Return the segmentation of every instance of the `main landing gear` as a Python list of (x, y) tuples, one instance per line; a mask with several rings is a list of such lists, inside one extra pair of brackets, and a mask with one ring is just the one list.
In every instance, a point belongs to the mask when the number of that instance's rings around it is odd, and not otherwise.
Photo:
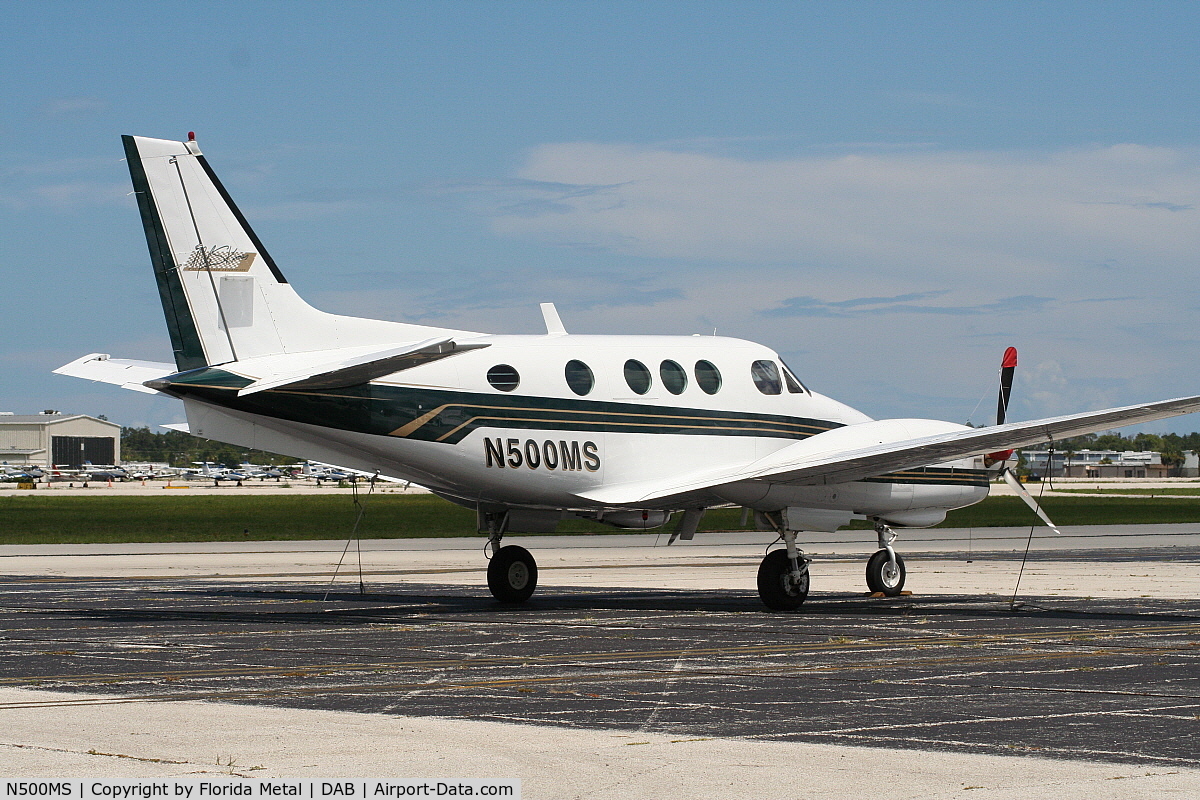
[(524, 548), (516, 545), (500, 546), (503, 535), (504, 519), (494, 520), (489, 519), (489, 537), (488, 546), (491, 552), (487, 573), (489, 589), (495, 598), (502, 603), (521, 603), (529, 599), (536, 589), (538, 574), (536, 562), (531, 553)]
[(903, 559), (896, 553), (892, 545), (898, 535), (887, 525), (877, 520), (875, 526), (878, 542), (881, 549), (872, 555), (866, 567), (866, 581), (869, 591), (891, 597), (900, 595), (904, 587), (906, 572)]
[(760, 565), (757, 580), (758, 589), (762, 602), (772, 611), (790, 611), (800, 607), (808, 595), (810, 582), (808, 566), (810, 560), (802, 555), (796, 544), (796, 531), (783, 530), (781, 534), (787, 549), (772, 551), (766, 555)]
[[(769, 552), (760, 563), (757, 582), (760, 599), (772, 611), (790, 611), (799, 608), (807, 598), (810, 583), (809, 568), (810, 559), (804, 556), (797, 547), (796, 540), (798, 531), (788, 530), (784, 525), (785, 518), (777, 513), (765, 513), (761, 516), (778, 532), (787, 548)], [(882, 521), (876, 520), (875, 527), (880, 550), (873, 554), (866, 565), (866, 584), (873, 594), (894, 597), (902, 594), (906, 576), (904, 561), (892, 546), (898, 535)]]

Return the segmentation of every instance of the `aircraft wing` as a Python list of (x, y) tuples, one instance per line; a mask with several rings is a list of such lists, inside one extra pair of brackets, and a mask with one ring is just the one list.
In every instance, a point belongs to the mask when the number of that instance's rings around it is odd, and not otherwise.
[(109, 354), (93, 353), (82, 357), (54, 370), (54, 373), (117, 385), (123, 388), (154, 394), (159, 392), (142, 384), (146, 381), (157, 379), (177, 372), (175, 364), (124, 359), (112, 359)]
[(841, 483), (992, 452), (1048, 442), (1088, 433), (1200, 411), (1200, 395), (1151, 403), (975, 429), (970, 429), (837, 451), (815, 450), (819, 436), (795, 443), (749, 465), (701, 473), (673, 480), (608, 486), (579, 495), (589, 500), (617, 505), (631, 505), (747, 480), (806, 485)]

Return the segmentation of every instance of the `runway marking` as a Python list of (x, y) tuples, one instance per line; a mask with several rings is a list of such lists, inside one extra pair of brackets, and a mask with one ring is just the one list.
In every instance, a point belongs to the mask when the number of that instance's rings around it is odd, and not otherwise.
[[(472, 681), (430, 681), (374, 684), (330, 685), (307, 687), (281, 687), (277, 689), (190, 691), (166, 695), (147, 695), (151, 700), (164, 702), (192, 699), (219, 700), (223, 699), (328, 695), (352, 695), (439, 690), (458, 690), (476, 688), (506, 688), (557, 683), (586, 684), (597, 683), (610, 684), (659, 679), (663, 677), (728, 680), (732, 678), (750, 678), (768, 674), (778, 677), (804, 678), (812, 675), (884, 669), (891, 667), (927, 667), (949, 662), (961, 663), (961, 659), (940, 658), (911, 661), (806, 667), (797, 671), (783, 672), (775, 665), (735, 670), (693, 669), (688, 670), (617, 667), (591, 664), (591, 673), (489, 679)], [(332, 665), (322, 668), (297, 666), (213, 671), (209, 674), (185, 674), (186, 677), (291, 677), (354, 672), (345, 665)], [(122, 675), (69, 676), (37, 679), (37, 685), (45, 689), (45, 683), (60, 680), (66, 683), (128, 683), (141, 679), (179, 680), (180, 673), (138, 673)], [(1052, 654), (1025, 654), (1012, 658), (997, 656), (985, 659), (975, 659), (974, 663), (987, 663), (1072, 658), (1095, 654), (1056, 653)], [(1099, 690), (1092, 689), (1079, 693), (1200, 700), (1193, 695)], [(460, 669), (499, 666), (486, 659), (473, 659), (451, 664)], [(1004, 687), (1011, 691), (1042, 693), (1041, 687)], [(1050, 691), (1071, 694), (1071, 689), (1056, 688)], [(559, 665), (566, 667), (587, 665), (567, 662)], [(509, 663), (536, 659), (510, 658)], [(376, 671), (383, 665), (374, 665), (370, 671)], [(14, 684), (17, 680), (9, 679), (5, 683)]]
[[(1139, 646), (1123, 643), (1106, 644), (1103, 640), (1180, 633), (1200, 634), (1200, 625), (1185, 623), (1181, 624), (1096, 629), (1084, 631), (1072, 628), (998, 634), (909, 636), (884, 639), (856, 639), (849, 641), (804, 643), (724, 644), (719, 646), (603, 651), (559, 655), (544, 654), (534, 658), (523, 656), (442, 657), (333, 664), (311, 664), (274, 667), (232, 668), (165, 672), (101, 673), (29, 677), (0, 678), (0, 684), (21, 684), (32, 680), (103, 681), (163, 678), (203, 678), (278, 674), (298, 670), (320, 673), (389, 669), (432, 669), (462, 666), (502, 666), (532, 661), (543, 666), (650, 659), (779, 657), (826, 652), (867, 651), (878, 653), (903, 649), (914, 651), (936, 647), (960, 648), (983, 648), (1026, 642), (1069, 648), (1084, 643), (1100, 648), (1090, 655), (1139, 654), (1189, 652), (1200, 643), (1190, 642), (1173, 646)], [(903, 659), (900, 663), (913, 666), (949, 663), (975, 664), (1063, 657), (1055, 654), (1039, 653), (965, 657), (960, 653), (948, 656)], [(37, 610), (53, 614), (82, 615), (95, 612), (89, 609), (35, 608), (21, 607), (22, 611)], [(165, 616), (221, 617), (221, 612), (183, 612), (165, 609), (155, 612)], [(247, 635), (245, 631), (208, 632), (208, 638)], [(866, 662), (852, 666), (861, 670), (883, 662)], [(118, 610), (117, 613), (148, 613), (143, 610)], [(387, 624), (385, 619), (372, 615), (372, 622)], [(1076, 650), (1064, 655), (1077, 658), (1083, 654)], [(360, 609), (348, 615), (362, 615), (369, 610)], [(817, 667), (805, 667), (800, 671), (811, 671)], [(22, 641), (12, 636), (9, 641)]]
[[(870, 650), (879, 654), (907, 647), (911, 650), (934, 647), (967, 647), (979, 644), (1009, 644), (1021, 641), (1063, 637), (1063, 631), (1055, 635), (1049, 632), (1040, 636), (1017, 634), (1006, 636), (987, 635), (971, 640), (954, 637), (930, 638), (907, 638), (882, 642), (814, 643), (748, 645), (728, 644), (720, 646), (616, 651), (599, 651), (559, 655), (549, 654), (539, 655), (447, 657), (364, 662), (289, 665), (273, 667), (238, 667), (160, 672), (68, 674), (48, 676), (0, 678), (0, 684), (25, 683), (32, 680), (101, 681), (170, 677), (179, 678), (211, 678), (253, 674), (262, 676), (299, 671), (318, 673), (390, 669), (434, 669), (461, 666), (505, 666), (533, 662), (541, 666), (585, 664), (601, 661), (656, 660), (710, 657), (733, 658), (783, 656), (800, 653), (840, 652)], [(966, 656), (959, 653), (944, 656), (904, 659), (904, 665), (932, 665), (948, 663), (973, 664), (1098, 655), (1171, 653), (1180, 650), (1174, 647), (1127, 647), (1051, 654), (1047, 652)], [(1153, 629), (1137, 629), (1137, 633), (1173, 631), (1179, 629), (1194, 630), (1194, 626), (1161, 626)], [(834, 669), (834, 667), (797, 667), (802, 671)], [(869, 668), (877, 662), (855, 664), (853, 668)], [(1105, 634), (1097, 632), (1087, 635), (1088, 640)], [(1072, 644), (1065, 641), (1051, 644)]]

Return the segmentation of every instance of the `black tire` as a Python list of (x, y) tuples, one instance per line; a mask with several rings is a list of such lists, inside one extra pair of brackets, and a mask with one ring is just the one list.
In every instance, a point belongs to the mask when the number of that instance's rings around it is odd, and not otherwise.
[(880, 593), (892, 597), (900, 595), (904, 586), (906, 575), (906, 571), (903, 559), (898, 553), (895, 558), (898, 569), (893, 573), (888, 569), (889, 555), (886, 550), (878, 550), (869, 560), (866, 569), (866, 580), (869, 590), (873, 593)]
[(792, 570), (791, 561), (785, 549), (769, 552), (761, 562), (757, 580), (759, 594), (762, 601), (772, 611), (790, 611), (799, 608), (805, 600), (809, 591), (809, 578), (807, 569), (799, 582), (794, 581), (791, 574)]
[(534, 558), (526, 549), (519, 546), (511, 545), (503, 547), (493, 555), (488, 566), (488, 583), (490, 591), (497, 600), (504, 603), (522, 603), (532, 596), (537, 584), (538, 571)]

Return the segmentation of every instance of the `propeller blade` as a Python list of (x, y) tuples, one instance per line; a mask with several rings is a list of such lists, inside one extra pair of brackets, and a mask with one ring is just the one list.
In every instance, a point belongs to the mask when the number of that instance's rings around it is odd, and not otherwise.
[(1000, 377), (1000, 386), (997, 409), (996, 420), (997, 426), (1005, 423), (1015, 369), (1017, 365), (1017, 351), (1015, 347), (1008, 347), (1003, 355)]
[(1012, 471), (1008, 469), (1004, 469), (1002, 473), (1004, 480), (1013, 490), (1030, 508), (1041, 519), (1057, 534), (1061, 535), (1061, 532), (1041, 508), (1036, 499), (1030, 494)]

